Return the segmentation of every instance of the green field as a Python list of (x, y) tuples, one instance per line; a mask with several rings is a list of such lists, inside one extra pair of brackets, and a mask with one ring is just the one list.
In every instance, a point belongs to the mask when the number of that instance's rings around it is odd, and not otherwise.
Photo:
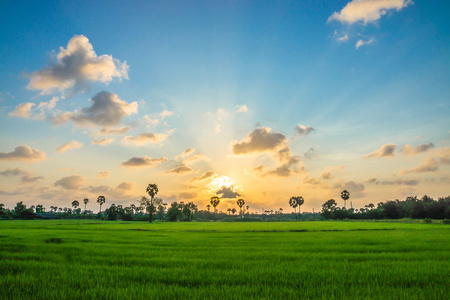
[(0, 221), (0, 298), (5, 299), (95, 299), (123, 299), (127, 298), (150, 299), (302, 299), (448, 299), (450, 280), (450, 226), (441, 224), (416, 224), (361, 222), (209, 223), (156, 223), (50, 220), (46, 221)]

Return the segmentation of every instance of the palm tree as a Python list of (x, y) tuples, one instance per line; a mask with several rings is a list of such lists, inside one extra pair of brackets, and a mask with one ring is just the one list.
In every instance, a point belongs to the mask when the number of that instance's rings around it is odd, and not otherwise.
[(101, 207), (106, 201), (105, 197), (103, 196), (99, 196), (97, 199), (97, 201), (100, 205), (100, 214), (101, 212)]
[(134, 204), (131, 204), (130, 207), (132, 211), (132, 214), (134, 214), (136, 207)]
[(152, 223), (153, 205), (153, 199), (158, 192), (158, 188), (156, 184), (149, 184), (147, 187), (146, 191), (149, 195), (151, 199), (150, 198), (149, 216), (149, 222)]
[(343, 190), (341, 193), (341, 197), (344, 201), (344, 209), (346, 205), (346, 202), (349, 198), (350, 194), (347, 190)]
[(79, 201), (75, 200), (72, 202), (72, 206), (74, 209), (78, 208), (79, 204)]
[(231, 215), (231, 208), (229, 208), (227, 209), (228, 215)]
[(301, 205), (305, 202), (304, 201), (303, 197), (299, 196), (301, 197), (296, 197), (296, 199), (299, 209), (299, 217), (301, 217), (300, 213), (300, 209)]
[(240, 215), (242, 215), (242, 208), (245, 204), (245, 201), (242, 199), (238, 199), (237, 202), (238, 207), (239, 205), (240, 211)]
[(85, 205), (85, 211), (84, 211), (86, 215), (86, 206), (89, 201), (89, 199), (85, 198), (83, 201), (83, 202)]
[(289, 205), (294, 208), (294, 212), (297, 220), (296, 208), (298, 205), (298, 203), (296, 197), (291, 197), (289, 201)]
[(209, 205), (206, 205), (208, 211), (209, 213), (210, 209), (211, 205), (207, 204)]
[(249, 206), (247, 204), (246, 209), (248, 215), (249, 212)]
[(220, 198), (217, 196), (212, 196), (210, 202), (212, 206), (213, 206), (216, 213), (217, 213), (217, 209), (216, 208), (220, 203)]

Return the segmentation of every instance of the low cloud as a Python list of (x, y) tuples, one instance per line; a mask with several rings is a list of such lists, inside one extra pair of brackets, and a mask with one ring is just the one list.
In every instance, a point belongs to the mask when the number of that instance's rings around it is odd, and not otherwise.
[(321, 173), (320, 176), (321, 178), (326, 180), (333, 179), (334, 177), (334, 176), (331, 172), (325, 171)]
[(188, 192), (184, 192), (180, 193), (178, 198), (181, 199), (192, 199), (196, 197), (197, 195), (197, 193), (196, 192), (192, 192), (186, 191)]
[(328, 18), (328, 22), (335, 20), (343, 23), (352, 24), (356, 22), (362, 22), (365, 24), (377, 21), (390, 10), (394, 10), (399, 11), (411, 4), (414, 2), (410, 0), (351, 0), (339, 13), (335, 12)]
[(29, 102), (18, 104), (14, 110), (8, 114), (12, 116), (24, 118), (26, 119), (43, 120), (47, 119), (50, 114), (51, 114), (53, 109), (55, 108), (56, 104), (59, 99), (58, 97), (53, 97), (52, 99), (46, 102), (40, 102), (38, 106), (34, 103)]
[(226, 186), (222, 186), (219, 190), (215, 191), (218, 196), (219, 194), (221, 198), (226, 199), (231, 199), (242, 196), (231, 187)]
[(54, 125), (59, 125), (65, 123), (69, 120), (80, 126), (85, 126), (89, 127), (94, 126), (101, 126), (108, 127), (117, 125), (125, 117), (132, 114), (137, 113), (138, 104), (135, 102), (129, 103), (120, 99), (117, 94), (112, 93), (105, 91), (103, 91), (96, 94), (91, 100), (91, 106), (88, 108), (84, 108), (79, 111), (69, 112), (65, 112), (53, 118)]
[(19, 146), (14, 149), (14, 151), (10, 152), (0, 152), (0, 161), (24, 161), (30, 163), (45, 160), (46, 158), (46, 153), (42, 151), (36, 149), (32, 149), (28, 146), (26, 145), (22, 145), (24, 146)]
[(53, 184), (56, 186), (58, 186), (64, 189), (71, 189), (69, 190), (77, 189), (81, 188), (83, 183), (86, 180), (82, 177), (77, 175), (72, 175), (74, 176), (65, 177), (58, 180)]
[(23, 176), (21, 180), (22, 183), (34, 183), (42, 179), (44, 179), (44, 177), (42, 176), (33, 176), (29, 174), (27, 174)]
[(305, 137), (310, 133), (315, 130), (315, 129), (309, 126), (306, 126), (304, 125), (299, 124), (294, 128), (295, 130), (296, 135), (305, 136)]
[(174, 168), (166, 172), (168, 174), (175, 174), (182, 175), (190, 173), (194, 170), (193, 169), (183, 163), (181, 163)]
[(440, 162), (440, 163), (448, 165), (450, 165), (450, 147), (445, 147), (447, 148), (443, 148), (436, 150), (437, 156)]
[(364, 193), (365, 189), (365, 185), (361, 183), (357, 183), (353, 181), (347, 181), (339, 180), (333, 187), (337, 190), (339, 191), (344, 190), (348, 190), (350, 193), (350, 198), (360, 198), (365, 196), (366, 194)]
[(128, 66), (125, 61), (123, 63), (109, 55), (105, 55), (97, 56), (92, 45), (86, 37), (82, 35), (74, 35), (69, 41), (66, 49), (60, 46), (60, 51), (55, 60), (40, 70), (33, 72), (30, 76), (30, 81), (26, 88), (34, 90), (40, 90), (42, 95), (56, 90), (63, 91), (69, 89), (76, 91), (88, 87), (90, 82), (97, 82), (108, 83), (115, 78), (121, 79), (123, 78), (128, 79)]
[(78, 142), (74, 140), (71, 141), (57, 148), (56, 151), (61, 154), (70, 149), (77, 148), (81, 148), (83, 147), (83, 143)]
[(402, 150), (404, 154), (409, 156), (414, 155), (419, 153), (424, 152), (434, 147), (434, 144), (432, 143), (425, 143), (427, 144), (422, 144), (415, 147), (412, 146), (407, 144), (402, 147)]
[(122, 166), (131, 167), (155, 167), (159, 164), (163, 163), (167, 161), (167, 158), (163, 157), (161, 157), (157, 159), (153, 159), (149, 157), (145, 156), (143, 157), (133, 157), (126, 161), (121, 164)]
[(356, 50), (358, 50), (361, 46), (368, 45), (372, 44), (374, 42), (374, 38), (372, 38), (366, 41), (361, 40), (363, 39), (358, 40), (355, 45)]
[(404, 174), (415, 173), (434, 172), (439, 170), (438, 161), (437, 163), (436, 159), (426, 159), (423, 163), (416, 167), (408, 170), (403, 170), (402, 173)]
[(100, 171), (97, 175), (98, 178), (105, 178), (109, 177), (111, 173), (107, 171), (102, 171), (101, 173)]
[(375, 178), (370, 178), (365, 181), (365, 183), (380, 185), (399, 185), (414, 186), (418, 185), (420, 181), (418, 180), (399, 180), (401, 179), (393, 180), (388, 180), (380, 181)]
[(203, 181), (207, 179), (212, 178), (218, 175), (216, 173), (212, 171), (207, 171), (209, 172), (206, 172), (200, 176), (194, 178), (190, 180), (192, 182)]
[(17, 168), (8, 168), (0, 172), (0, 175), (8, 177), (11, 176), (16, 176), (28, 174), (29, 173), (19, 167)]
[(170, 130), (167, 134), (157, 133), (143, 133), (138, 135), (137, 137), (129, 136), (123, 138), (124, 141), (127, 142), (133, 143), (138, 145), (142, 145), (148, 142), (154, 143), (156, 144), (160, 144), (164, 141), (169, 137), (170, 137), (174, 130)]
[(385, 144), (379, 149), (378, 149), (367, 155), (363, 156), (363, 158), (380, 157), (390, 157), (394, 156), (396, 147), (396, 145), (392, 144)]
[(106, 145), (111, 143), (115, 141), (114, 140), (113, 138), (103, 138), (99, 139), (96, 139), (92, 140), (91, 144), (98, 145)]
[(283, 134), (279, 133), (272, 133), (270, 128), (264, 127), (260, 129), (256, 129), (247, 135), (243, 140), (239, 142), (235, 141), (232, 142), (232, 146), (233, 154), (238, 155), (254, 153), (259, 153), (267, 151), (271, 152), (276, 151), (279, 147), (283, 147), (286, 143), (286, 138)]
[(31, 118), (31, 111), (33, 107), (35, 105), (34, 103), (26, 102), (27, 103), (22, 103), (16, 106), (14, 110), (15, 111), (10, 112), (9, 115), (28, 119)]
[(134, 183), (130, 182), (124, 182), (120, 184), (116, 187), (119, 189), (129, 191), (129, 190), (133, 190), (136, 186)]
[(128, 126), (123, 126), (125, 127), (113, 128), (104, 128), (99, 132), (97, 133), (100, 135), (122, 135), (129, 131), (130, 127)]

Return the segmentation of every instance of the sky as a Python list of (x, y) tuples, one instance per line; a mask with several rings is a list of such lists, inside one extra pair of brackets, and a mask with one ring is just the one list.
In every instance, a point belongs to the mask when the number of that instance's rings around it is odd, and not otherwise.
[(323, 202), (334, 198), (342, 207), (341, 190), (348, 189), (352, 207), (415, 196), (446, 197), (450, 192), (450, 2), (409, 0), (263, 1), (5, 1), (0, 6), (0, 202), (12, 209), (19, 200), (28, 205), (70, 207), (73, 200), (89, 199), (88, 209), (98, 211), (97, 196), (104, 195), (108, 206), (137, 204), (149, 183), (158, 184), (160, 195), (166, 202), (193, 201), (203, 210), (213, 195), (221, 197), (220, 211), (236, 206), (236, 199), (243, 198), (252, 212), (280, 209), (291, 212), (288, 202), (293, 195), (306, 199), (301, 211), (320, 211)]

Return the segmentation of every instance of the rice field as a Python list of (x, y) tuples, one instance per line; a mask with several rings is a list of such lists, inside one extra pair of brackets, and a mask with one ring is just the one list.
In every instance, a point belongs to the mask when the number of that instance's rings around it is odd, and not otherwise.
[(429, 299), (448, 299), (450, 282), (450, 226), (442, 224), (414, 224), (371, 222), (327, 222), (233, 223), (212, 222), (166, 223), (110, 222), (70, 220), (0, 221), (0, 298), (5, 299), (180, 299)]

